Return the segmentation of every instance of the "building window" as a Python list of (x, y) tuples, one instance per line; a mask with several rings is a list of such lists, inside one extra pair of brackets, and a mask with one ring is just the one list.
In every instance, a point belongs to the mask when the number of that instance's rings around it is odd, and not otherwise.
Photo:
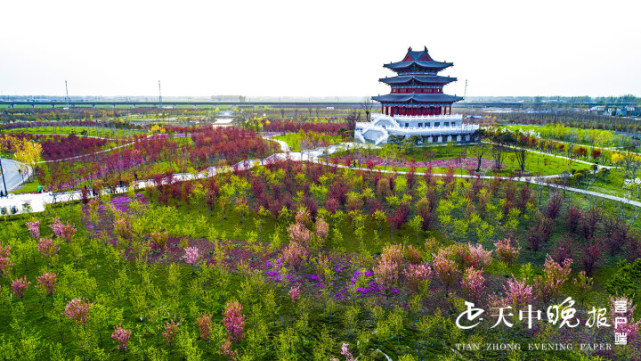
[(418, 127), (421, 128), (422, 128), (423, 124), (424, 123), (418, 123)]
[(440, 122), (435, 122), (434, 125), (434, 127), (439, 127), (440, 126)]
[(446, 127), (450, 126), (449, 125), (449, 122), (445, 122), (444, 125)]

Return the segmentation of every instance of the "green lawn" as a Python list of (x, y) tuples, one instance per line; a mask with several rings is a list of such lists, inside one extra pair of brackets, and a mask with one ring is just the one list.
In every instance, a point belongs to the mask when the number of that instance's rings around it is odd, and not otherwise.
[[(403, 154), (399, 149), (395, 151), (387, 147), (370, 151), (367, 153), (387, 159), (403, 159), (408, 162), (414, 161), (418, 162), (425, 161), (431, 161), (456, 158), (460, 156), (461, 152), (465, 153), (467, 157), (475, 157), (473, 148), (478, 145), (468, 145), (464, 146), (452, 145), (447, 146), (415, 147)], [(579, 162), (531, 152), (527, 152), (525, 163), (525, 171), (533, 175), (552, 175), (559, 174), (565, 171), (571, 172), (572, 170), (581, 171), (586, 171), (590, 169), (591, 165)], [(490, 176), (495, 175), (504, 176), (508, 176), (521, 169), (513, 153), (510, 152), (505, 156), (504, 161), (503, 170), (499, 172), (494, 172), (490, 170), (486, 170), (484, 174)], [(380, 166), (376, 166), (377, 169), (408, 171), (411, 167)], [(446, 173), (450, 170), (446, 168), (437, 168), (435, 167), (430, 170), (435, 173)], [(359, 150), (350, 150), (335, 154), (338, 156), (349, 154), (353, 154)], [(489, 150), (482, 158), (492, 160)], [(428, 170), (427, 168), (417, 168), (416, 172), (424, 172)], [(468, 174), (464, 168), (464, 174)]]
[(37, 178), (30, 182), (24, 183), (20, 188), (14, 189), (16, 190), (9, 192), (12, 193), (16, 194), (29, 193), (36, 193), (37, 191), (38, 186), (41, 186)]
[[(297, 133), (287, 133), (289, 134), (279, 135), (272, 138), (283, 141), (287, 143), (292, 149), (292, 151), (298, 152), (301, 150), (300, 146), (300, 142), (302, 138), (301, 134)], [(338, 144), (343, 141), (342, 137), (338, 135), (330, 135), (326, 137), (328, 138), (330, 144)]]

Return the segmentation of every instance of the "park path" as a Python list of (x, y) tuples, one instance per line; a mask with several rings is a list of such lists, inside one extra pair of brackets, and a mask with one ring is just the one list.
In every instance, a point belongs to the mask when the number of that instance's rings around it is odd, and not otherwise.
[[(349, 167), (344, 165), (324, 162), (320, 157), (332, 154), (340, 150), (367, 147), (372, 146), (360, 143), (347, 143), (298, 152), (289, 152), (289, 146), (283, 141), (272, 139), (264, 137), (278, 143), (282, 152), (274, 154), (266, 158), (241, 161), (231, 166), (222, 166), (210, 167), (197, 174), (183, 173), (177, 173), (172, 176), (172, 181), (178, 182), (212, 177), (219, 174), (236, 170), (247, 170), (260, 165), (264, 165), (279, 160), (306, 161), (318, 163), (339, 168), (347, 168), (373, 172), (407, 174), (409, 172), (375, 169)], [(12, 195), (8, 198), (0, 199), (0, 208), (5, 207), (10, 208), (15, 206), (19, 214), (24, 211), (24, 204), (29, 204), (30, 212), (42, 212), (47, 204), (75, 201), (81, 200), (82, 195), (80, 190), (57, 193), (33, 193), (18, 195)], [(499, 177), (498, 178), (540, 185), (576, 193), (599, 197), (638, 207), (641, 207), (641, 202), (597, 192), (590, 191), (549, 183), (548, 180), (561, 177), (561, 174), (535, 177)], [(154, 180), (140, 180), (132, 183), (132, 187), (137, 190), (155, 186)], [(115, 194), (126, 193), (130, 188), (116, 187)], [(478, 176), (463, 174), (453, 174), (457, 178), (475, 178)], [(493, 176), (480, 176), (481, 179), (493, 179), (497, 178)], [(443, 177), (447, 174), (430, 173), (434, 176)], [(422, 172), (416, 172), (417, 175), (426, 175)]]

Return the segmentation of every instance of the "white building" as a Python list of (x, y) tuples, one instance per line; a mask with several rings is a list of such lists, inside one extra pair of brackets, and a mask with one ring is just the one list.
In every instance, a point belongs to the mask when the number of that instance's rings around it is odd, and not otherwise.
[(393, 116), (382, 114), (373, 114), (371, 122), (360, 122), (356, 123), (354, 137), (356, 141), (372, 143), (376, 145), (387, 143), (390, 136), (396, 136), (404, 138), (408, 138), (412, 136), (420, 136), (423, 144), (434, 143), (461, 142), (469, 142), (476, 141), (474, 134), (480, 127), (477, 125), (463, 124), (462, 115), (457, 114), (439, 115), (409, 116), (403, 116), (397, 115)]

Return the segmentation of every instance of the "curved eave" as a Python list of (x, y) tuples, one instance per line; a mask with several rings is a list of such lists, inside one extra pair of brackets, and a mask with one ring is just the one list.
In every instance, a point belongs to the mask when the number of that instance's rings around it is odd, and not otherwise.
[(380, 78), (379, 81), (389, 85), (396, 84), (404, 84), (414, 80), (420, 83), (425, 84), (441, 84), (445, 85), (457, 80), (457, 78), (453, 77), (448, 77), (429, 75), (425, 76), (409, 75), (407, 76), (398, 76), (392, 77)]
[(402, 61), (388, 64), (384, 64), (384, 67), (394, 70), (399, 70), (407, 68), (415, 64), (421, 67), (431, 69), (438, 69), (442, 70), (453, 65), (453, 63), (440, 62), (432, 61)]

